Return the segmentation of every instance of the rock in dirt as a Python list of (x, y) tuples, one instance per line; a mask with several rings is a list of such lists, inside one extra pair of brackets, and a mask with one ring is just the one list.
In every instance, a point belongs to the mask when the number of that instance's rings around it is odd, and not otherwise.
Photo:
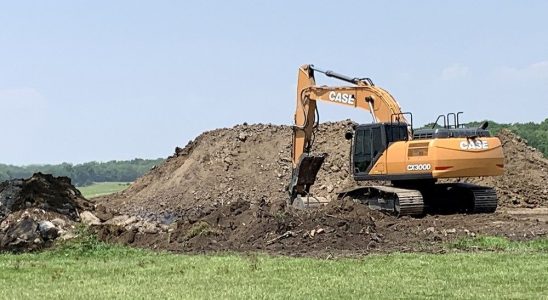
[(7, 230), (4, 235), (0, 236), (0, 249), (16, 252), (23, 252), (35, 250), (40, 248), (44, 242), (39, 233), (38, 228), (38, 223), (28, 216), (20, 221), (10, 226)]
[(101, 223), (100, 219), (95, 216), (94, 214), (89, 211), (85, 211), (81, 213), (80, 212), (80, 216), (81, 222), (87, 225), (100, 225)]
[(58, 236), (59, 230), (52, 222), (48, 221), (40, 221), (38, 224), (39, 231), (41, 235), (41, 237), (45, 240), (55, 240)]
[(113, 218), (116, 215), (112, 211), (103, 205), (97, 205), (93, 211), (95, 216), (99, 218), (102, 222), (104, 222)]
[(121, 215), (119, 216), (113, 217), (113, 218), (105, 222), (105, 224), (112, 225), (120, 226), (124, 226), (126, 221), (131, 217), (127, 215)]
[(56, 219), (52, 219), (51, 222), (53, 225), (59, 228), (64, 228), (66, 225), (66, 221), (62, 220), (64, 219), (58, 218), (54, 218)]
[(160, 228), (155, 223), (151, 222), (144, 222), (138, 229), (138, 231), (143, 233), (150, 234), (154, 234), (160, 232)]

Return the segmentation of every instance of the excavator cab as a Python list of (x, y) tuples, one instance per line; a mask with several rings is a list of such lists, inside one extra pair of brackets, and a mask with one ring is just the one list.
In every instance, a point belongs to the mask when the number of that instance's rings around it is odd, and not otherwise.
[(388, 146), (392, 143), (398, 141), (406, 141), (409, 139), (408, 132), (408, 126), (404, 123), (376, 123), (370, 124), (358, 125), (354, 130), (353, 134), (347, 134), (346, 139), (353, 139), (351, 148), (352, 158), (351, 164), (352, 170), (354, 176), (366, 176)]

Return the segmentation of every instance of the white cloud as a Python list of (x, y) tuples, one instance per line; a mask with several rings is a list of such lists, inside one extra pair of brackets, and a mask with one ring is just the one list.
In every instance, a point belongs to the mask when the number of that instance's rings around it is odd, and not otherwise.
[(451, 65), (443, 69), (441, 73), (441, 78), (444, 80), (451, 80), (461, 78), (463, 78), (467, 76), (469, 70), (468, 67), (461, 64), (455, 64)]
[(522, 68), (508, 67), (501, 67), (496, 70), (496, 75), (502, 79), (511, 80), (533, 80), (544, 79), (548, 80), (548, 61), (541, 61), (536, 63), (531, 64)]

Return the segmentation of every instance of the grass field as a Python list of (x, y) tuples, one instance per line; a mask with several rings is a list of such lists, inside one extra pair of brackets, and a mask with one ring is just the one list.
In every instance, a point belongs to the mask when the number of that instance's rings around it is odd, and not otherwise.
[(126, 189), (129, 185), (129, 183), (123, 182), (105, 182), (101, 183), (96, 183), (92, 185), (78, 188), (83, 195), (88, 199), (94, 198), (95, 197), (102, 196), (114, 193)]
[[(307, 258), (274, 257), (254, 254), (188, 255), (153, 252), (103, 244), (87, 233), (81, 239), (42, 253), (18, 255), (0, 254), (0, 285), (2, 289), (1, 299), (86, 299), (90, 298), (143, 299), (261, 299), (265, 298), (334, 299), (400, 299), (404, 298), (455, 299), (548, 299), (548, 239), (517, 243), (495, 237), (483, 237), (463, 240), (447, 245), (450, 254), (403, 254), (373, 255), (358, 259), (346, 259), (326, 260)], [(80, 189), (88, 199), (126, 189), (127, 183), (101, 183)], [(456, 252), (451, 250), (473, 251), (468, 253)]]
[(459, 248), (490, 249), (495, 245), (501, 252), (454, 253), (444, 254), (407, 254), (373, 255), (358, 259), (324, 260), (309, 258), (274, 257), (254, 254), (244, 255), (229, 254), (221, 255), (183, 255), (153, 252), (103, 244), (90, 237), (42, 253), (18, 255), (0, 254), (0, 283), (3, 299), (182, 299), (260, 299), (265, 298), (288, 299), (391, 299), (414, 298), (449, 299), (491, 299), (495, 298), (546, 299), (548, 295), (548, 240), (526, 243), (512, 243), (499, 238), (469, 240), (450, 246)]

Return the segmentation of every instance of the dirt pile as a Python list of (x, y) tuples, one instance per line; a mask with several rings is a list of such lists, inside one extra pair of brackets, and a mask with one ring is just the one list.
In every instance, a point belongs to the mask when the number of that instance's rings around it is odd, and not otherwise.
[(68, 177), (55, 177), (38, 173), (27, 179), (17, 179), (0, 183), (0, 250), (5, 250), (18, 252), (35, 250), (48, 246), (58, 237), (67, 238), (71, 235), (70, 230), (74, 228), (74, 224), (79, 221), (79, 211), (86, 209), (92, 209), (92, 204), (82, 197), (80, 193), (71, 183)]
[(351, 202), (334, 204), (323, 211), (307, 212), (275, 210), (266, 202), (255, 204), (239, 200), (217, 209), (196, 209), (157, 234), (149, 234), (129, 224), (123, 228), (112, 226), (97, 227), (100, 237), (109, 241), (122, 242), (136, 246), (153, 247), (178, 251), (188, 251), (193, 252), (231, 250), (240, 251), (259, 250), (296, 254), (330, 250), (343, 250), (356, 251), (373, 248), (383, 239), (377, 232), (370, 212), (364, 205), (355, 205)]
[(294, 210), (281, 210), (265, 202), (254, 204), (244, 201), (235, 201), (216, 209), (198, 208), (189, 211), (178, 221), (168, 225), (127, 216), (118, 216), (100, 225), (92, 227), (101, 239), (110, 242), (154, 249), (196, 253), (216, 251), (237, 251), (242, 252), (255, 251), (296, 256), (332, 257), (337, 256), (357, 256), (374, 252), (391, 252), (395, 251), (412, 252), (445, 252), (444, 242), (454, 241), (461, 238), (485, 235), (492, 236), (503, 236), (513, 240), (529, 240), (548, 236), (548, 210), (526, 210), (512, 213), (504, 212), (482, 215), (444, 215), (415, 218), (408, 217), (398, 218), (376, 211), (372, 211), (362, 204), (346, 198), (339, 201), (334, 201), (321, 210), (304, 211)]
[[(124, 192), (96, 200), (122, 213), (161, 220), (182, 217), (186, 210), (196, 207), (220, 207), (235, 201), (246, 201), (251, 203), (285, 201), (287, 194), (285, 190), (291, 175), (291, 141), (292, 131), (290, 126), (260, 125), (239, 125), (229, 129), (221, 129), (205, 132), (182, 149), (178, 148), (173, 156), (169, 157), (166, 162), (139, 179)], [(314, 146), (317, 152), (327, 152), (329, 155), (319, 173), (314, 192), (320, 196), (334, 197), (334, 189), (348, 185), (348, 162), (349, 142), (344, 139), (344, 133), (352, 126), (351, 120), (333, 123), (325, 123), (320, 125)]]

